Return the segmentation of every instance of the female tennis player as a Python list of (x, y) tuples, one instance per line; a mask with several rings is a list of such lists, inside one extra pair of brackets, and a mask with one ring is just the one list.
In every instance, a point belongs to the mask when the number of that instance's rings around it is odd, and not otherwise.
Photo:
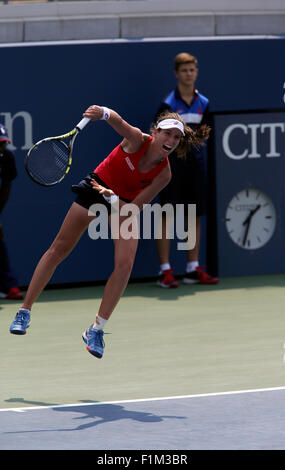
[[(167, 185), (171, 178), (171, 173), (167, 156), (175, 150), (183, 157), (189, 145), (198, 145), (208, 138), (209, 128), (203, 127), (197, 132), (188, 127), (179, 114), (169, 113), (161, 116), (151, 131), (151, 135), (144, 134), (141, 130), (128, 124), (116, 111), (101, 106), (93, 105), (88, 108), (83, 115), (93, 121), (105, 119), (123, 139), (121, 142), (97, 168), (78, 184), (72, 187), (77, 196), (70, 208), (57, 235), (50, 247), (41, 258), (35, 270), (27, 291), (24, 302), (10, 327), (10, 332), (19, 335), (24, 335), (30, 324), (30, 315), (32, 306), (51, 278), (56, 268), (67, 256), (75, 246), (84, 232), (95, 217), (88, 215), (88, 208), (95, 203), (100, 203), (105, 205), (111, 215), (110, 196), (118, 197), (120, 206), (130, 202), (135, 205), (141, 210), (144, 204), (150, 203), (155, 196)], [(137, 249), (138, 237), (124, 238), (119, 232), (119, 237), (114, 240), (114, 269), (106, 284), (102, 300), (95, 321), (83, 334), (83, 339), (89, 352), (98, 358), (102, 357), (105, 345), (103, 338), (105, 325), (115, 308), (127, 285), (133, 265)], [(119, 215), (119, 225), (127, 218)], [(132, 218), (132, 224), (136, 226), (136, 218)]]

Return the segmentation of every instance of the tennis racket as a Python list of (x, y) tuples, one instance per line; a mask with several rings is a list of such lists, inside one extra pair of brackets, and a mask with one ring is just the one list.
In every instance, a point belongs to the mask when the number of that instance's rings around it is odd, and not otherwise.
[[(75, 139), (80, 131), (87, 125), (90, 120), (89, 118), (84, 118), (69, 132), (59, 136), (42, 139), (32, 146), (27, 155), (25, 161), (25, 169), (32, 180), (42, 186), (52, 186), (62, 181), (69, 171), (72, 163), (72, 152)], [(70, 138), (69, 142), (67, 144), (62, 140)]]

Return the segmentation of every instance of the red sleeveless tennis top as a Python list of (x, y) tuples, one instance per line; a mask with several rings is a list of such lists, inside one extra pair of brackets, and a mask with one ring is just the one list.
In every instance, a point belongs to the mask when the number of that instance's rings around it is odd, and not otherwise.
[(125, 153), (120, 144), (98, 165), (94, 171), (107, 186), (114, 191), (114, 193), (123, 198), (131, 201), (140, 193), (142, 189), (149, 185), (152, 181), (162, 170), (168, 163), (168, 157), (151, 170), (146, 172), (141, 172), (138, 168), (138, 164), (142, 156), (143, 156), (152, 140), (150, 135), (138, 151), (134, 153)]

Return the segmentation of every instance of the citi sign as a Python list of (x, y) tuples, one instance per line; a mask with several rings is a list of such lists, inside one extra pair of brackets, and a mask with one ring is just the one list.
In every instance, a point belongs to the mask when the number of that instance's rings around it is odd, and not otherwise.
[(9, 146), (9, 149), (13, 151), (18, 149), (14, 144), (14, 130), (15, 122), (19, 122), (21, 130), (20, 131), (20, 136), (18, 139), (18, 132), (17, 135), (17, 140), (21, 139), (21, 143), (20, 150), (27, 150), (32, 147), (33, 143), (32, 132), (32, 117), (30, 113), (25, 111), (20, 111), (14, 114), (7, 112), (0, 112), (0, 120), (6, 127), (8, 131), (8, 135), (12, 142)]
[(259, 158), (263, 156), (270, 158), (279, 157), (281, 156), (281, 151), (284, 150), (284, 141), (281, 137), (285, 132), (285, 122), (274, 122), (272, 123), (253, 123), (249, 124), (239, 123), (235, 123), (228, 126), (225, 130), (222, 137), (222, 146), (225, 154), (230, 158), (234, 160), (240, 160), (246, 158)]

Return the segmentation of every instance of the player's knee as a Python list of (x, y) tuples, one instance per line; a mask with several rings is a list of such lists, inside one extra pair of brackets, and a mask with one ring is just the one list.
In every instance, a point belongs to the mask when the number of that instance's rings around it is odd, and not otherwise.
[(129, 276), (133, 266), (133, 258), (129, 256), (127, 256), (116, 262), (115, 269), (123, 278), (125, 276)]
[(47, 252), (47, 255), (51, 260), (54, 264), (58, 264), (67, 257), (71, 250), (69, 246), (63, 241), (60, 241), (60, 240), (53, 243)]

